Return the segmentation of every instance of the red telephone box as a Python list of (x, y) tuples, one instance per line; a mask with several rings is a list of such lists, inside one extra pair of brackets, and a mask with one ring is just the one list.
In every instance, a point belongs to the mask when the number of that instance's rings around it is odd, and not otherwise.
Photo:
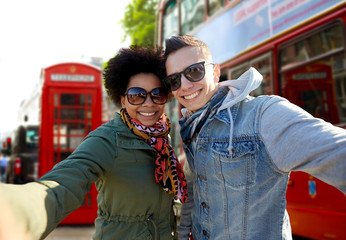
[[(52, 169), (54, 165), (67, 158), (81, 142), (86, 135), (92, 130), (96, 129), (102, 122), (101, 118), (102, 114), (102, 93), (101, 70), (93, 66), (79, 63), (61, 63), (43, 69), (41, 76), (43, 83), (41, 99), (41, 123), (39, 149), (39, 167), (38, 171), (40, 177)], [(94, 185), (85, 198), (84, 205), (69, 215), (63, 220), (62, 224), (80, 224), (93, 223), (97, 215), (97, 204), (96, 200), (97, 192)]]

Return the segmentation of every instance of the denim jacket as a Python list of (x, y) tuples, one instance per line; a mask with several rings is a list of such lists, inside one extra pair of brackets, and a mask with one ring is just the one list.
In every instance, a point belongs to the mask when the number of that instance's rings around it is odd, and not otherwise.
[[(232, 240), (241, 239), (292, 239), (289, 218), (286, 210), (286, 191), (290, 171), (305, 171), (337, 187), (342, 191), (346, 192), (345, 165), (346, 147), (346, 130), (336, 127), (319, 119), (314, 118), (308, 113), (279, 96), (264, 96), (253, 98), (249, 96), (230, 107), (231, 114), (225, 109), (219, 112), (213, 117), (208, 119), (190, 146), (184, 145), (184, 149), (191, 172), (188, 182), (189, 197), (182, 209), (181, 223), (178, 229), (180, 239), (187, 239), (187, 235), (191, 231), (194, 239)], [(227, 151), (231, 141), (234, 150)], [(233, 132), (231, 137), (229, 130), (231, 123)]]

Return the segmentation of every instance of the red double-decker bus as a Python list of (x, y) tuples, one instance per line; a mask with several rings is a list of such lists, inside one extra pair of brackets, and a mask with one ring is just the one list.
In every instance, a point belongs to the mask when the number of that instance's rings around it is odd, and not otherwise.
[[(221, 80), (237, 78), (251, 66), (256, 68), (263, 76), (263, 81), (260, 87), (253, 92), (254, 96), (265, 94), (275, 94), (283, 96), (315, 116), (330, 122), (340, 127), (346, 128), (346, 33), (345, 29), (346, 19), (346, 2), (342, 0), (282, 0), (278, 1), (262, 0), (162, 0), (159, 4), (159, 10), (157, 14), (157, 43), (164, 46), (164, 40), (172, 35), (183, 34), (194, 35), (202, 40), (209, 46), (215, 62), (221, 64)], [(287, 208), (291, 221), (293, 234), (313, 239), (345, 239), (346, 233), (346, 198), (344, 194), (335, 188), (305, 173), (299, 172), (292, 172), (288, 186), (287, 197)], [(179, 108), (177, 103), (173, 102), (171, 107), (166, 108), (171, 119), (179, 118), (179, 111), (171, 110)], [(179, 126), (173, 127), (174, 134), (179, 135)], [(177, 149), (180, 143), (176, 143)]]
[[(24, 125), (20, 127), (22, 138), (18, 135), (15, 140), (15, 143), (20, 142), (23, 146), (17, 149), (29, 149), (22, 144), (37, 148), (31, 152), (30, 163), (28, 158), (22, 157), (28, 155), (24, 152), (19, 152), (13, 157), (14, 163), (13, 179), (18, 178), (18, 183), (22, 183), (35, 180), (40, 177), (53, 168), (54, 165), (66, 159), (82, 141), (87, 134), (102, 124), (102, 92), (101, 69), (90, 65), (72, 62), (70, 63), (61, 63), (42, 69), (40, 86), (36, 88), (31, 98), (26, 100), (20, 110), (20, 117), (23, 121)], [(94, 184), (92, 188), (86, 196), (84, 203), (81, 207), (70, 214), (60, 224), (92, 224), (97, 216), (97, 192)], [(35, 129), (35, 136), (31, 136), (33, 131), (29, 129)], [(36, 156), (32, 155), (36, 152)]]

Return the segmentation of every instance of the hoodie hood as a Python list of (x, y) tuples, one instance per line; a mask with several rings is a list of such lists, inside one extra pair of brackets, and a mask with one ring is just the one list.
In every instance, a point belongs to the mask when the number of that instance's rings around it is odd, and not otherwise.
[(224, 109), (228, 109), (237, 103), (243, 100), (254, 90), (259, 87), (262, 81), (263, 77), (255, 68), (251, 67), (251, 68), (241, 75), (238, 79), (234, 80), (229, 80), (219, 83), (219, 87), (227, 86), (230, 89), (223, 103), (218, 110), (218, 112), (219, 112)]
[(262, 81), (263, 77), (254, 67), (249, 67), (251, 68), (241, 75), (238, 79), (234, 80), (230, 80), (219, 83), (220, 88), (226, 86), (230, 89), (222, 104), (219, 108), (217, 112), (219, 112), (222, 110), (227, 109), (228, 114), (230, 119), (230, 137), (228, 150), (231, 155), (233, 148), (232, 142), (233, 134), (233, 126), (234, 126), (232, 114), (230, 109), (237, 103), (243, 100), (255, 89), (260, 86)]
[(257, 88), (260, 85), (263, 78), (262, 76), (255, 68), (251, 67), (250, 69), (243, 74), (236, 80), (230, 80), (219, 83), (219, 88), (217, 92), (204, 107), (200, 109), (194, 113), (185, 109), (187, 108), (182, 109), (182, 113), (183, 117), (179, 122), (181, 127), (180, 133), (184, 143), (191, 143), (194, 137), (204, 125), (207, 119), (209, 119), (216, 114), (225, 109), (226, 109), (229, 116), (230, 122), (230, 126), (229, 145), (228, 150), (231, 155), (233, 148), (232, 144), (233, 134), (233, 119), (231, 111), (231, 107), (243, 100), (248, 96), (250, 92)]

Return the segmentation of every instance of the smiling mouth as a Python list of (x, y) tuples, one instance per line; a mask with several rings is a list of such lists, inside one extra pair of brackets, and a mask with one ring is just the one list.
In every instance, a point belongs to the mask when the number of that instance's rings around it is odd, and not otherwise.
[(198, 92), (196, 92), (190, 95), (184, 96), (183, 97), (184, 99), (189, 100), (195, 97), (200, 93)]
[(154, 112), (149, 113), (143, 112), (138, 112), (142, 115), (147, 116), (152, 116), (156, 113)]

